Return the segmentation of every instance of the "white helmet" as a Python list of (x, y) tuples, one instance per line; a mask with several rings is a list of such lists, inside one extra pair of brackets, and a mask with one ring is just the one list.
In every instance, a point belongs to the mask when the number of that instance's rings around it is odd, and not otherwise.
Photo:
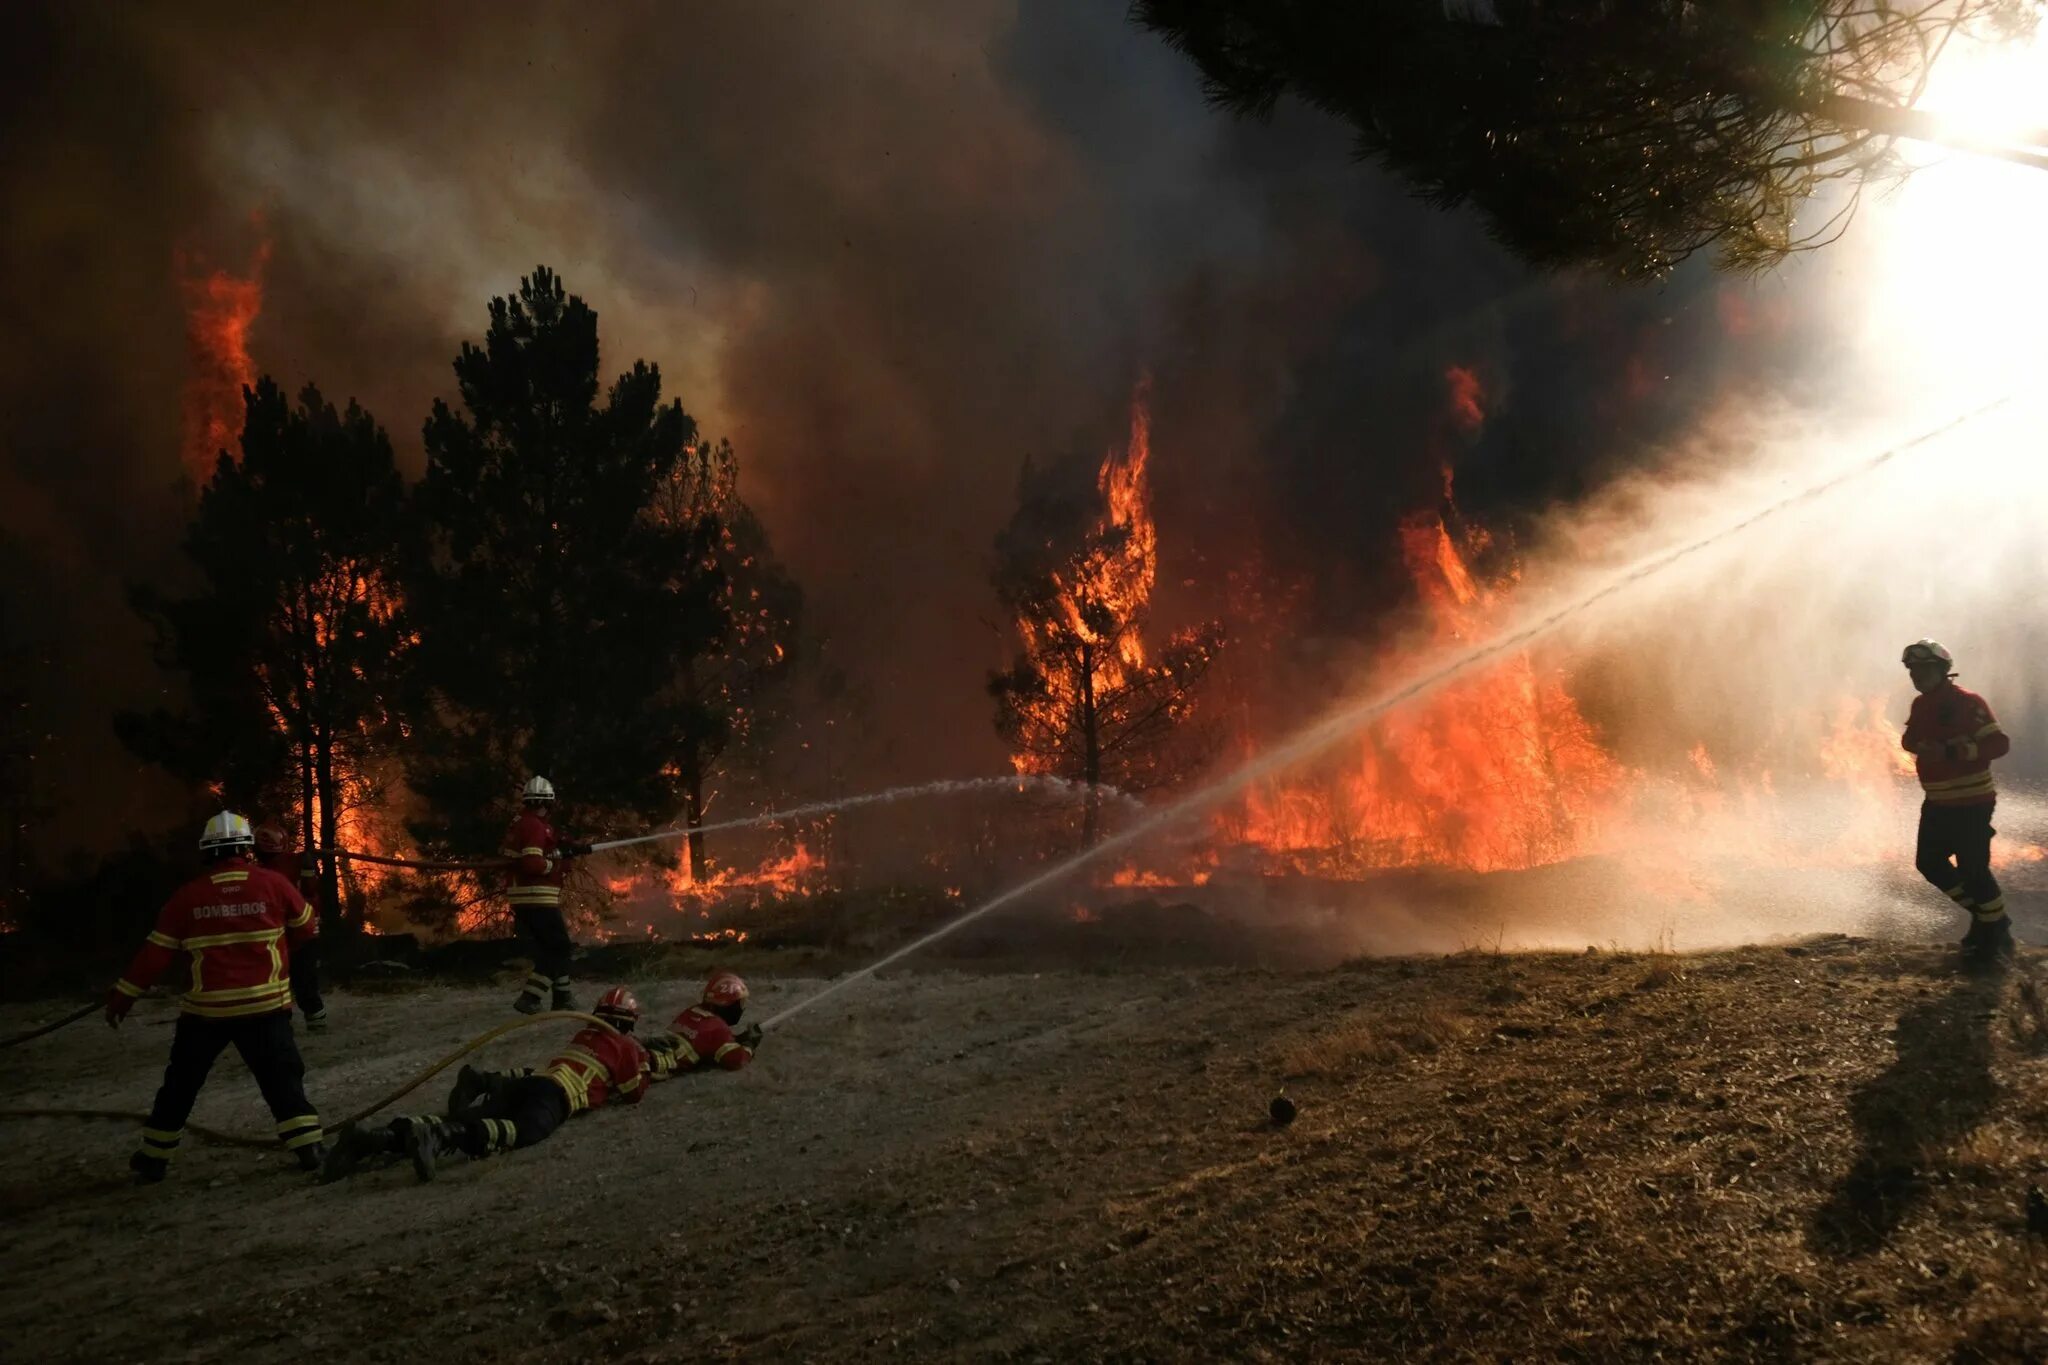
[(1943, 646), (1934, 640), (1924, 638), (1907, 646), (1902, 653), (1902, 663), (1909, 669), (1937, 663), (1946, 668), (1952, 666), (1953, 658)]
[(249, 821), (242, 815), (224, 809), (206, 822), (199, 841), (199, 849), (204, 853), (235, 849), (251, 849), (254, 845), (254, 835)]
[(555, 790), (549, 780), (536, 774), (527, 781), (522, 791), (522, 801), (530, 803), (553, 802), (556, 798)]

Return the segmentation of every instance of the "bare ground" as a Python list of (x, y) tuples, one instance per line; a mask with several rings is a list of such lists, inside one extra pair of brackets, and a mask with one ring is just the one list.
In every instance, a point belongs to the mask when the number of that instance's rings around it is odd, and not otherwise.
[[(1947, 949), (1833, 938), (1693, 956), (1460, 954), (1300, 972), (1218, 969), (917, 973), (861, 984), (772, 1036), (754, 1070), (658, 1087), (641, 1109), (586, 1116), (540, 1148), (453, 1169), (426, 1187), (400, 1166), (320, 1188), (274, 1156), (189, 1142), (168, 1185), (138, 1190), (120, 1178), (135, 1135), (126, 1125), (33, 1120), (0, 1124), (0, 1354), (11, 1360), (455, 1361), (997, 1359), (1639, 1359), (2012, 1360), (2048, 1358), (2040, 1242), (2026, 1231), (2026, 1187), (2048, 1180), (2048, 1017), (2029, 962), (1995, 982), (1957, 976)], [(338, 1115), (506, 1016), (506, 988), (341, 992), (335, 1032), (305, 1042), (315, 1100)], [(4, 1106), (143, 1107), (169, 1046), (168, 1006), (151, 1005), (116, 1037), (92, 1020), (9, 1052)], [(268, 1125), (251, 1083), (230, 1056), (202, 1100), (197, 1121), (248, 1133)], [(764, 1015), (819, 984), (767, 965), (751, 973)], [(498, 1064), (543, 1061), (554, 1037), (536, 1028), (492, 1045)], [(642, 994), (673, 1010), (687, 984), (636, 979)], [(1301, 1116), (1280, 1129), (1265, 1114), (1283, 1084)], [(56, 1011), (0, 1010), (0, 1033)]]

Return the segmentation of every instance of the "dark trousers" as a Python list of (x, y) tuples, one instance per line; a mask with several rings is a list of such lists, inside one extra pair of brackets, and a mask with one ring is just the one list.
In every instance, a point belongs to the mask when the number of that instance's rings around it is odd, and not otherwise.
[(322, 1125), (303, 1087), (304, 1067), (292, 1034), (289, 1011), (221, 1019), (182, 1013), (175, 1028), (170, 1058), (143, 1134), (141, 1158), (157, 1162), (167, 1161), (179, 1145), (185, 1124), (214, 1063), (222, 1051), (232, 1044), (255, 1079), (276, 1121), (278, 1134), (286, 1148), (295, 1150), (321, 1141)]
[(510, 1078), (490, 1087), (489, 1097), (469, 1114), (452, 1121), (457, 1131), (457, 1145), (470, 1157), (482, 1157), (508, 1150), (532, 1146), (548, 1138), (570, 1115), (569, 1098), (561, 1085), (546, 1076), (527, 1075)]
[(311, 1017), (324, 1012), (324, 1002), (321, 995), (319, 980), (319, 940), (311, 939), (291, 949), (290, 978), (293, 997), (302, 1014)]
[(558, 905), (514, 905), (514, 917), (518, 926), (531, 942), (533, 949), (534, 970), (528, 986), (535, 994), (545, 996), (551, 989), (558, 994), (566, 994), (570, 985), (569, 968), (574, 949), (565, 918)]
[(2005, 909), (2001, 890), (1990, 871), (1990, 844), (1995, 832), (1992, 823), (1994, 804), (1944, 805), (1923, 804), (1919, 825), (1915, 865), (1923, 877), (1978, 918), (1988, 921), (2003, 917)]

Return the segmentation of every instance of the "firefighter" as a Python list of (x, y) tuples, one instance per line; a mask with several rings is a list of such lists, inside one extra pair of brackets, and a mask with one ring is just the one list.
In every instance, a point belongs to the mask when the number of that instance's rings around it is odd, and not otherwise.
[(604, 994), (593, 1012), (611, 1026), (587, 1025), (541, 1072), (491, 1073), (464, 1067), (449, 1095), (446, 1114), (397, 1118), (376, 1128), (344, 1127), (328, 1156), (322, 1175), (323, 1184), (350, 1175), (369, 1157), (409, 1156), (421, 1181), (433, 1180), (440, 1162), (453, 1155), (477, 1159), (542, 1142), (572, 1116), (616, 1100), (636, 1105), (644, 1097), (648, 1078), (648, 1055), (632, 1034), (641, 1008), (630, 989), (619, 985)]
[(737, 1070), (746, 1066), (752, 1059), (763, 1033), (757, 1024), (735, 1034), (749, 996), (747, 985), (736, 973), (721, 970), (708, 979), (701, 1001), (681, 1011), (672, 1022), (671, 1032), (648, 1039), (652, 1075), (664, 1079), (682, 1072), (714, 1068)]
[(290, 882), (252, 862), (254, 838), (247, 819), (225, 810), (206, 822), (199, 847), (208, 869), (176, 892), (164, 906), (147, 941), (106, 997), (105, 1016), (110, 1027), (119, 1027), (137, 1000), (182, 952), (190, 961), (190, 987), (183, 997), (166, 1071), (130, 1167), (141, 1184), (161, 1182), (182, 1138), (184, 1125), (217, 1056), (232, 1043), (255, 1079), (276, 1121), (278, 1137), (305, 1170), (319, 1169), (323, 1155), (321, 1122), (303, 1087), (304, 1068), (291, 1031), (292, 989), (288, 967), (295, 952), (318, 933), (311, 909)]
[(576, 1009), (568, 971), (574, 950), (560, 901), (568, 860), (590, 853), (589, 844), (564, 843), (550, 821), (556, 792), (547, 778), (537, 775), (529, 779), (522, 792), (522, 810), (507, 831), (503, 855), (514, 860), (513, 884), (508, 893), (515, 920), (533, 944), (533, 967), (513, 1007), (523, 1013)]
[(2013, 952), (2013, 943), (2003, 895), (1989, 868), (1996, 793), (1989, 763), (2008, 754), (2011, 745), (1983, 698), (1954, 684), (1953, 656), (1937, 642), (1924, 639), (1907, 646), (1901, 657), (1917, 692), (1901, 742), (1913, 754), (1924, 795), (1917, 838), (1916, 868), (1927, 880), (1973, 916), (1961, 946), (1966, 965), (1990, 965)]
[[(254, 830), (256, 860), (259, 865), (294, 883), (302, 898), (312, 905), (318, 905), (316, 861), (310, 851), (302, 857), (291, 850), (286, 834), (277, 825), (265, 823)], [(308, 939), (293, 952), (291, 963), (292, 994), (309, 1032), (325, 1032), (327, 1015), (319, 984), (319, 941), (317, 936)]]

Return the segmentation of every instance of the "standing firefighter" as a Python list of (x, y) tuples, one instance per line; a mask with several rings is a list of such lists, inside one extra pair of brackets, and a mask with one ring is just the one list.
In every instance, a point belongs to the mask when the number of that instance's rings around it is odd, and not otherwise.
[(446, 1115), (397, 1118), (377, 1128), (345, 1127), (328, 1157), (322, 1182), (346, 1177), (369, 1157), (409, 1155), (421, 1181), (434, 1179), (439, 1162), (453, 1155), (479, 1159), (542, 1142), (572, 1116), (615, 1100), (636, 1104), (644, 1097), (648, 1078), (647, 1053), (631, 1035), (640, 1013), (634, 993), (622, 985), (605, 993), (594, 1013), (610, 1026), (584, 1026), (542, 1072), (511, 1073), (479, 1072), (464, 1066), (448, 1098)]
[(166, 1071), (130, 1167), (142, 1183), (161, 1181), (181, 1140), (184, 1125), (217, 1056), (232, 1043), (255, 1078), (276, 1121), (279, 1138), (305, 1170), (319, 1169), (323, 1155), (321, 1122), (303, 1088), (304, 1069), (290, 1029), (291, 993), (289, 966), (294, 950), (318, 933), (312, 912), (293, 884), (251, 861), (254, 839), (247, 819), (225, 810), (207, 822), (199, 846), (209, 869), (177, 891), (162, 909), (146, 943), (108, 995), (104, 1012), (110, 1026), (119, 1027), (134, 1003), (181, 953), (189, 958), (190, 986), (183, 998)]
[(661, 1079), (690, 1070), (717, 1068), (738, 1071), (751, 1061), (762, 1034), (758, 1025), (734, 1034), (750, 994), (743, 980), (731, 971), (721, 971), (710, 977), (700, 1002), (681, 1011), (672, 1022), (671, 1032), (647, 1040), (653, 1074)]
[(513, 884), (508, 894), (517, 924), (533, 943), (533, 968), (513, 1007), (523, 1013), (534, 1014), (547, 1009), (574, 1010), (568, 971), (574, 949), (561, 905), (564, 879), (569, 858), (589, 853), (589, 846), (561, 842), (550, 817), (556, 791), (545, 777), (533, 776), (522, 790), (522, 811), (508, 829), (502, 853), (513, 861)]
[[(276, 825), (264, 824), (254, 830), (256, 861), (260, 866), (292, 882), (308, 905), (317, 905), (317, 867), (311, 852), (302, 857), (291, 850), (286, 834)], [(325, 1031), (327, 1016), (319, 984), (319, 940), (315, 935), (296, 945), (291, 958), (291, 984), (293, 997), (310, 1032)]]
[(1961, 945), (1966, 964), (1986, 966), (2013, 952), (2013, 942), (2002, 893), (1989, 868), (1996, 793), (1989, 762), (2008, 754), (2011, 745), (1983, 698), (1954, 684), (1951, 654), (1938, 643), (1924, 639), (1906, 647), (1902, 659), (1917, 692), (1901, 742), (1914, 756), (1924, 796), (1918, 832), (1916, 870), (1974, 917)]

